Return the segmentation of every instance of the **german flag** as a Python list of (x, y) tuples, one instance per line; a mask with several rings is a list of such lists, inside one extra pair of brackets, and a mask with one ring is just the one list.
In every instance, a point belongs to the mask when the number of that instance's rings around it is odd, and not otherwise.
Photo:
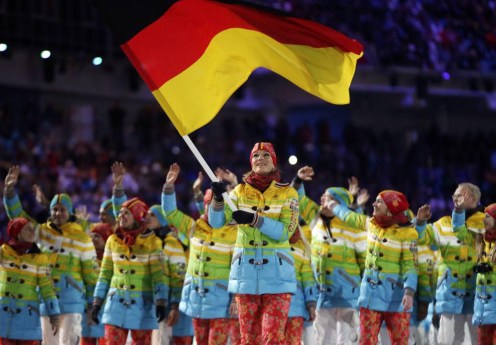
[(336, 104), (349, 104), (349, 87), (354, 74), (357, 60), (364, 50), (361, 44), (330, 28), (317, 23), (240, 2), (204, 0), (181, 0), (173, 3), (162, 0), (93, 0), (122, 48), (152, 92), (181, 135), (187, 135), (211, 121), (229, 98), (248, 78), (255, 69), (262, 67), (275, 72), (306, 91), (326, 101)]

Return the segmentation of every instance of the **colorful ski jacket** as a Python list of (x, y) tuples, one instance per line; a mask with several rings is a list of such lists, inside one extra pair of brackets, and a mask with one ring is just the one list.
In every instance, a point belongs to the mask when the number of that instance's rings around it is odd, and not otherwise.
[[(289, 239), (297, 228), (298, 224), (298, 198), (296, 190), (287, 184), (272, 181), (269, 187), (263, 193), (245, 182), (240, 184), (230, 193), (230, 197), (237, 209), (259, 214), (258, 227), (246, 224), (238, 225), (236, 245), (232, 261), (229, 282), (229, 292), (236, 294), (261, 294), (296, 293), (296, 282), (294, 262), (290, 249)], [(232, 211), (228, 206), (222, 207), (213, 200), (209, 210), (209, 222), (215, 228), (220, 228), (232, 221)]]
[(300, 213), (307, 224), (313, 224), (311, 244), (312, 256), (312, 266), (316, 276), (319, 296), (316, 309), (327, 308), (356, 308), (360, 292), (361, 273), (364, 269), (365, 251), (367, 240), (367, 233), (361, 229), (355, 228), (342, 221), (337, 217), (327, 218), (319, 216), (320, 206), (299, 191), (300, 199)]
[(494, 325), (496, 322), (496, 264), (490, 260), (496, 249), (496, 243), (492, 242), (485, 242), (485, 248), (483, 256), (479, 263), (477, 271), (476, 284), (475, 298), (473, 316), (472, 320), (473, 324), (478, 326), (485, 325)]
[(443, 217), (434, 223), (416, 227), (419, 234), (419, 244), (424, 245), (436, 245), (439, 249), (440, 256), (438, 264), (438, 272), (435, 311), (439, 314), (447, 313), (458, 314), (472, 314), (474, 306), (475, 278), (473, 268), (476, 263), (475, 240), (475, 233), (484, 230), (483, 219), (485, 213), (477, 212), (465, 220), (465, 213), (453, 213), (452, 217), (448, 216)]
[(165, 274), (164, 257), (161, 240), (151, 230), (138, 236), (135, 244), (130, 247), (123, 242), (117, 235), (111, 235), (108, 239), (106, 245), (100, 273), (95, 291), (94, 299), (105, 300), (102, 323), (114, 325), (126, 329), (154, 329), (158, 327), (155, 308), (155, 302), (159, 300), (167, 300), (169, 293), (168, 278)]
[(365, 268), (360, 287), (360, 294), (357, 305), (364, 308), (380, 311), (393, 312), (404, 312), (401, 302), (406, 288), (416, 292), (418, 279), (417, 268), (417, 242), (418, 236), (413, 226), (401, 227), (397, 225), (393, 225), (387, 228), (381, 228), (374, 219), (354, 212), (341, 205), (335, 205), (334, 212), (337, 217), (354, 228), (360, 228), (367, 231), (367, 243), (365, 261)]
[(236, 228), (232, 226), (226, 226), (219, 229), (214, 229), (203, 219), (194, 220), (176, 208), (174, 191), (162, 194), (162, 206), (169, 223), (177, 228), (180, 234), (189, 238), (189, 257), (186, 275), (184, 283), (180, 305), (180, 310), (190, 317), (206, 319), (223, 318), (229, 318), (229, 309), (232, 299), (231, 294), (227, 291), (231, 260), (233, 255), (234, 245), (236, 238)]
[(41, 340), (40, 305), (40, 297), (44, 300), (49, 315), (60, 314), (59, 304), (55, 295), (53, 283), (49, 277), (49, 261), (47, 256), (43, 254), (24, 254), (20, 256), (8, 245), (4, 244), (0, 248), (0, 338), (23, 340)]
[[(51, 271), (51, 277), (55, 286), (55, 292), (59, 301), (59, 306), (62, 314), (73, 313), (83, 313), (86, 305), (92, 303), (92, 297), (97, 278), (97, 273), (96, 253), (90, 236), (86, 234), (80, 224), (70, 221), (59, 227), (49, 221), (37, 226), (37, 241), (41, 250), (47, 254)], [(12, 198), (4, 198), (4, 205), (10, 216), (15, 217), (26, 215), (16, 193)], [(41, 303), (41, 314), (46, 316), (48, 311), (46, 305)]]

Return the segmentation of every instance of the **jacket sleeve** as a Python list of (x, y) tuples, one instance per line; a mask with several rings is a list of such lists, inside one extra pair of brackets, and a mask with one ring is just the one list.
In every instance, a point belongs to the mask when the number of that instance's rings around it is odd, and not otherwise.
[[(229, 206), (226, 206), (224, 201), (218, 203), (214, 198), (211, 203), (208, 209), (208, 223), (215, 229), (221, 228), (232, 220), (232, 211)], [(238, 194), (241, 188), (241, 185), (237, 185), (230, 193), (229, 196), (232, 201), (237, 208), (238, 206)]]
[(114, 267), (112, 255), (114, 238), (117, 235), (111, 235), (108, 240), (107, 240), (101, 265), (100, 272), (94, 292), (94, 299), (99, 299), (100, 301), (104, 301), (110, 286), (110, 284), (113, 274), (113, 269)]
[(359, 214), (340, 204), (334, 205), (334, 214), (340, 219), (348, 225), (354, 228), (362, 230), (366, 230), (367, 216), (362, 214)]
[(37, 257), (39, 264), (37, 275), (37, 281), (40, 293), (42, 298), (45, 303), (49, 315), (53, 315), (60, 314), (60, 310), (58, 300), (55, 293), (53, 281), (49, 278), (49, 274), (50, 270), (48, 257), (44, 254), (37, 254)]
[(314, 278), (309, 256), (305, 255), (302, 262), (300, 270), (300, 276), (304, 292), (305, 299), (305, 303), (307, 307), (316, 304), (317, 294), (315, 276)]
[(260, 221), (256, 223), (262, 223), (258, 227), (260, 232), (277, 241), (287, 241), (298, 228), (298, 223), (299, 209), (296, 191), (291, 186), (286, 199), (281, 209), (281, 212), (278, 220), (267, 217), (260, 217)]
[(162, 193), (161, 201), (162, 209), (166, 216), (168, 223), (173, 226), (178, 230), (178, 238), (185, 246), (189, 247), (190, 241), (189, 239), (193, 229), (194, 229), (195, 223), (194, 219), (177, 209), (176, 200), (176, 196), (174, 192), (170, 193)]
[(166, 243), (164, 247), (164, 251), (168, 265), (169, 281), (170, 290), (169, 293), (169, 303), (179, 303), (181, 299), (182, 288), (186, 270), (186, 258), (183, 250), (181, 245), (176, 238), (167, 238)]
[(154, 300), (156, 302), (160, 300), (168, 301), (169, 292), (169, 275), (164, 274), (166, 270), (163, 250), (162, 246), (162, 242), (157, 236), (156, 241), (152, 242), (151, 252), (149, 256), (149, 267), (152, 283), (153, 284)]
[(415, 230), (413, 229), (403, 230), (404, 231), (408, 231), (407, 235), (402, 239), (401, 243), (400, 272), (402, 272), (402, 278), (404, 282), (404, 287), (415, 291), (417, 290), (418, 276), (417, 268), (418, 262), (418, 246), (417, 244), (418, 236)]
[(125, 190), (121, 189), (114, 188), (112, 198), (111, 197), (113, 212), (115, 217), (117, 218), (120, 212), (121, 207), (123, 203), (127, 201), (127, 196), (124, 191)]
[(15, 193), (11, 196), (4, 194), (3, 201), (5, 210), (7, 215), (9, 219), (11, 219), (19, 217), (24, 217), (28, 219), (34, 223), (37, 224), (34, 220), (23, 208), (20, 200), (18, 194), (14, 192)]
[(98, 270), (98, 264), (96, 258), (96, 252), (93, 244), (91, 238), (87, 235), (86, 241), (83, 248), (81, 248), (81, 258), (80, 256), (81, 273), (84, 283), (86, 290), (87, 302), (91, 304), (96, 284), (98, 278), (97, 274)]

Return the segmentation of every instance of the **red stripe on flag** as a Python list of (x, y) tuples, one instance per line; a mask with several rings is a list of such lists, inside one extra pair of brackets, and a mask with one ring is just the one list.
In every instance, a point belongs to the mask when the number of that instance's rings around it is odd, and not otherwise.
[(211, 41), (218, 33), (231, 28), (241, 28), (261, 32), (284, 44), (303, 45), (317, 48), (336, 47), (345, 52), (352, 52), (358, 55), (362, 52), (363, 48), (361, 44), (332, 29), (315, 22), (289, 17), (284, 17), (245, 6), (228, 4), (205, 0), (182, 0), (171, 7), (163, 16), (140, 32), (130, 40), (121, 46), (150, 89), (155, 90), (186, 69), (201, 57)]

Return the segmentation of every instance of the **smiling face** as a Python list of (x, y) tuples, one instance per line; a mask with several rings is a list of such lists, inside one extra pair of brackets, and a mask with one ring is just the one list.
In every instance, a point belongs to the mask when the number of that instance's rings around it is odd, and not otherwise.
[(35, 240), (35, 229), (32, 223), (30, 222), (23, 227), (19, 233), (18, 237), (19, 241), (33, 243)]
[(120, 211), (118, 219), (119, 224), (119, 228), (120, 227), (124, 229), (133, 229), (135, 224), (135, 221), (132, 214), (128, 208), (122, 207)]
[(52, 207), (51, 212), (51, 218), (56, 226), (61, 226), (69, 221), (69, 216), (70, 216), (68, 211), (66, 207), (61, 204), (56, 204)]
[(256, 173), (262, 175), (267, 175), (274, 171), (275, 167), (273, 163), (272, 158), (269, 152), (264, 150), (259, 150), (252, 154), (251, 160), (252, 170)]
[(385, 216), (390, 215), (390, 213), (386, 204), (382, 198), (382, 197), (378, 195), (374, 203), (372, 204), (373, 208), (373, 216)]

